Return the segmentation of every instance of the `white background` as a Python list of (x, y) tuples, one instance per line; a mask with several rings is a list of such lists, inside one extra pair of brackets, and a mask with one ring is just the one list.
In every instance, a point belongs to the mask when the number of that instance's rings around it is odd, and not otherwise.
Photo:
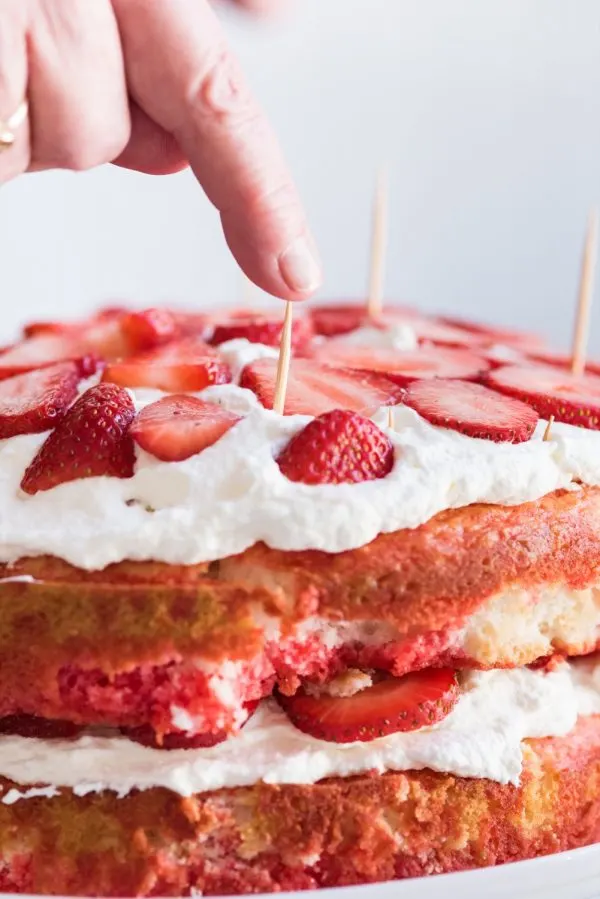
[[(326, 282), (322, 296), (360, 295), (365, 286), (371, 190), (376, 166), (385, 157), (392, 167), (392, 213), (388, 295), (429, 308), (544, 329), (558, 346), (568, 345), (583, 233), (589, 207), (600, 200), (600, 0), (296, 0), (292, 14), (274, 25), (257, 24), (238, 14), (226, 15), (226, 26), (256, 91), (277, 127), (303, 195), (325, 262)], [(24, 177), (0, 190), (0, 284), (3, 339), (26, 317), (73, 315), (99, 301), (125, 297), (141, 305), (166, 299), (198, 305), (240, 300), (240, 278), (226, 251), (215, 215), (188, 173), (158, 180), (108, 167), (85, 175), (54, 173)], [(594, 317), (592, 344), (600, 356), (600, 301)]]

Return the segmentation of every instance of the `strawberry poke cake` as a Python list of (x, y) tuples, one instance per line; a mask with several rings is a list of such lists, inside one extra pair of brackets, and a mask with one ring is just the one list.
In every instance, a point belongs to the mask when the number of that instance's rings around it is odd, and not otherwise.
[(296, 312), (284, 415), (273, 411), (281, 317), (243, 311), (192, 314), (166, 309), (106, 309), (82, 323), (31, 323), (20, 340), (0, 353), (0, 891), (85, 896), (220, 896), (361, 884), (490, 866), (600, 842), (600, 365), (573, 376), (566, 357), (553, 354), (537, 336), (390, 307), (372, 321), (360, 304), (319, 306)]

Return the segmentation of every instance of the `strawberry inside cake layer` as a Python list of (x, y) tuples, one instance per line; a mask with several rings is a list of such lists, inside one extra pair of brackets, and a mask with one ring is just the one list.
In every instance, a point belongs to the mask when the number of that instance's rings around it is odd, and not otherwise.
[(453, 708), (436, 724), (369, 740), (341, 743), (330, 740), (317, 739), (295, 727), (275, 699), (265, 700), (240, 733), (211, 748), (158, 750), (108, 732), (89, 730), (71, 738), (46, 739), (10, 734), (0, 736), (0, 776), (23, 786), (1, 797), (7, 805), (27, 796), (51, 795), (63, 786), (83, 795), (92, 791), (112, 790), (122, 796), (134, 789), (166, 787), (185, 796), (204, 791), (257, 783), (314, 783), (330, 776), (347, 776), (367, 771), (415, 770), (426, 768), (465, 777), (485, 778), (502, 783), (518, 784), (523, 764), (523, 740), (534, 737), (562, 736), (572, 731), (580, 717), (600, 714), (600, 661), (596, 658), (557, 663), (548, 668), (463, 673), (459, 678), (459, 695)]

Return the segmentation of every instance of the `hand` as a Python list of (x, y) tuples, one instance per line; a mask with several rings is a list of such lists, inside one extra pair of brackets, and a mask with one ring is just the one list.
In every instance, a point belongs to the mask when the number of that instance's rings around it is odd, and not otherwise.
[[(54, 168), (84, 170), (109, 161), (144, 172), (160, 174), (178, 171), (189, 164), (210, 200), (218, 208), (227, 242), (245, 273), (264, 290), (286, 299), (305, 299), (320, 285), (320, 268), (301, 205), (274, 135), (251, 94), (207, 0), (0, 0), (0, 121), (8, 121), (26, 95), (29, 101), (29, 119), (15, 132), (15, 144), (0, 154), (0, 183), (25, 172)], [(266, 0), (238, 0), (246, 6), (264, 4)]]

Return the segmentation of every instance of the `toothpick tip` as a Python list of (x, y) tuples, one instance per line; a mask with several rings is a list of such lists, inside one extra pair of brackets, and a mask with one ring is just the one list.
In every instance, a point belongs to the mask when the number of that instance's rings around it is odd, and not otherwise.
[(555, 419), (554, 415), (551, 415), (548, 420), (548, 421), (543, 437), (543, 442), (548, 442), (551, 438), (551, 432), (553, 423)]

